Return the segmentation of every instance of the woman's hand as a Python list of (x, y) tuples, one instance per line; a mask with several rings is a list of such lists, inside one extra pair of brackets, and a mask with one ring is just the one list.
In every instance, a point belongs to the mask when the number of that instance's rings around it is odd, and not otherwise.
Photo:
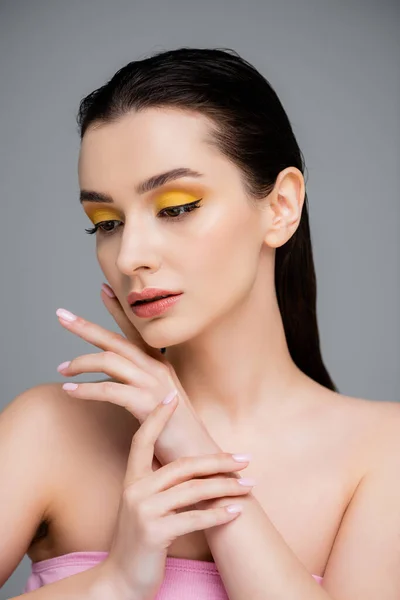
[(180, 513), (180, 509), (192, 508), (196, 503), (225, 496), (238, 496), (248, 494), (250, 487), (239, 484), (237, 479), (215, 476), (223, 473), (240, 470), (249, 463), (236, 463), (231, 454), (223, 453), (181, 458), (153, 472), (151, 467), (156, 441), (177, 407), (177, 394), (169, 404), (160, 403), (149, 415), (133, 437), (114, 534), (109, 553), (103, 564), (104, 573), (108, 582), (119, 590), (123, 598), (134, 598), (138, 600), (150, 600), (154, 598), (163, 580), (168, 547), (178, 537), (193, 531), (202, 530), (231, 521), (237, 517), (240, 512), (227, 512), (228, 505), (202, 510), (187, 510)]
[(130, 342), (139, 348), (146, 354), (167, 365), (170, 364), (161, 353), (158, 349), (155, 349), (147, 344), (136, 328), (127, 317), (118, 299), (109, 285), (103, 283), (101, 297), (106, 308), (115, 321), (121, 331)]
[(66, 391), (74, 397), (114, 403), (127, 409), (142, 423), (154, 407), (172, 390), (178, 390), (180, 404), (176, 413), (157, 442), (156, 455), (163, 465), (185, 454), (199, 454), (198, 448), (203, 448), (203, 444), (207, 444), (207, 451), (217, 450), (215, 442), (208, 433), (204, 425), (195, 412), (173, 368), (158, 350), (149, 347), (128, 319), (116, 298), (110, 298), (103, 293), (102, 297), (106, 306), (118, 324), (130, 338), (129, 340), (121, 334), (109, 331), (98, 325), (85, 320), (62, 309), (57, 310), (59, 321), (65, 328), (90, 343), (104, 350), (104, 352), (80, 356), (58, 367), (60, 374), (67, 376), (73, 376), (87, 372), (102, 372), (109, 376), (112, 380), (91, 383), (67, 384)]
[(168, 369), (173, 382), (180, 395), (180, 404), (184, 401), (190, 409), (195, 414), (182, 387), (174, 369), (170, 363), (160, 351), (153, 348), (147, 344), (138, 331), (128, 318), (125, 313), (118, 299), (109, 285), (103, 283), (101, 297), (106, 308), (117, 324), (121, 331), (130, 342), (142, 350), (146, 354), (165, 365)]

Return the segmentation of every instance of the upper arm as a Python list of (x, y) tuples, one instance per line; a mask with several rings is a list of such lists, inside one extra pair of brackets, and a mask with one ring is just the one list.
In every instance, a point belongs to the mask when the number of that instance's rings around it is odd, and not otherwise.
[(376, 451), (374, 462), (359, 484), (345, 513), (330, 556), (324, 576), (323, 586), (336, 600), (375, 600), (379, 598), (386, 600), (398, 600), (400, 596), (400, 404), (390, 409), (391, 417), (385, 421)]
[(54, 384), (43, 384), (24, 391), (5, 407), (0, 414), (0, 588), (12, 574), (23, 558), (40, 523), (46, 516), (51, 499), (51, 490), (54, 458), (55, 418)]

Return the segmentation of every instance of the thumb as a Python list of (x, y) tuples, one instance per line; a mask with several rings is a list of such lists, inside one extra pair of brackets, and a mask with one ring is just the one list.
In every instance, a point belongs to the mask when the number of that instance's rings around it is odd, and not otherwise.
[(150, 413), (133, 436), (131, 446), (124, 482), (124, 489), (137, 481), (154, 472), (154, 452), (156, 442), (176, 408), (178, 404), (178, 397), (177, 390), (172, 390), (166, 397), (163, 402), (160, 402)]

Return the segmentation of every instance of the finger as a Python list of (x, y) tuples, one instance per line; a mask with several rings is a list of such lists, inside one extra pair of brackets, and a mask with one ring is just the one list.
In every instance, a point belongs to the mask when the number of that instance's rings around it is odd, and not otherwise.
[(149, 412), (149, 405), (153, 407), (154, 399), (153, 394), (151, 394), (144, 389), (135, 388), (135, 386), (130, 386), (112, 381), (102, 381), (100, 382), (81, 383), (69, 382), (63, 384), (62, 388), (70, 395), (77, 398), (102, 402), (109, 402), (120, 406), (126, 409), (137, 418), (140, 422), (144, 422)]
[[(199, 510), (193, 510), (167, 516), (160, 520), (160, 535), (165, 539), (175, 538), (194, 531), (202, 530), (222, 524), (232, 520), (239, 516), (242, 508), (241, 504), (230, 505), (214, 508)], [(240, 507), (240, 510), (233, 512), (227, 510), (230, 506)]]
[(159, 469), (154, 477), (149, 479), (146, 483), (147, 489), (146, 494), (150, 496), (171, 488), (171, 487), (186, 481), (191, 480), (195, 477), (203, 477), (240, 470), (248, 466), (249, 460), (237, 462), (230, 453), (221, 452), (214, 454), (206, 454), (199, 456), (183, 456), (178, 459), (163, 466)]
[(169, 361), (165, 358), (164, 360), (165, 362), (164, 363), (167, 368), (168, 369), (171, 382), (171, 384), (176, 386), (178, 390), (181, 390), (182, 386), (180, 381), (177, 375), (175, 370)]
[(75, 319), (70, 321), (63, 318), (66, 313), (70, 313), (64, 309), (58, 309), (56, 313), (62, 326), (83, 339), (103, 350), (109, 350), (117, 353), (132, 361), (149, 373), (161, 373), (161, 369), (165, 369), (165, 366), (159, 361), (151, 357), (144, 352), (137, 346), (130, 342), (121, 334), (109, 331), (99, 325), (86, 320), (74, 314)]
[(164, 401), (157, 405), (144, 421), (133, 437), (124, 481), (124, 490), (149, 474), (154, 473), (152, 468), (154, 453), (154, 447), (157, 440), (178, 404), (178, 395), (175, 389), (164, 399), (172, 398), (170, 402), (165, 404)]
[(148, 345), (142, 337), (136, 327), (130, 321), (116, 296), (111, 299), (102, 289), (101, 294), (102, 300), (106, 308), (113, 318), (122, 332), (130, 342), (134, 344), (145, 353), (154, 358), (163, 362), (164, 358), (159, 349), (156, 349)]
[[(201, 479), (191, 479), (152, 496), (149, 501), (149, 508), (155, 516), (163, 516), (176, 509), (184, 507), (192, 506), (201, 501), (219, 498), (227, 496), (235, 496), (248, 494), (254, 485), (254, 482), (247, 485), (248, 479), (224, 477), (219, 478)], [(245, 466), (241, 464), (241, 469)]]
[(119, 382), (140, 387), (147, 387), (154, 384), (154, 377), (152, 377), (138, 367), (131, 361), (111, 351), (95, 353), (79, 356), (70, 361), (68, 365), (62, 362), (57, 369), (61, 374), (69, 377), (84, 373), (95, 372), (103, 372)]

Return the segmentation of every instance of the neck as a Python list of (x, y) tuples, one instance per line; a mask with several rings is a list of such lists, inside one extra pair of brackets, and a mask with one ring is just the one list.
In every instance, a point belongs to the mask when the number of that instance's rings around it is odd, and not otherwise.
[(167, 348), (165, 356), (172, 365), (196, 412), (205, 423), (224, 425), (242, 430), (247, 422), (250, 427), (259, 416), (280, 411), (293, 396), (293, 392), (310, 380), (295, 366), (288, 349), (283, 324), (273, 284), (269, 285), (264, 281), (255, 285), (244, 301), (200, 334), (181, 344)]

